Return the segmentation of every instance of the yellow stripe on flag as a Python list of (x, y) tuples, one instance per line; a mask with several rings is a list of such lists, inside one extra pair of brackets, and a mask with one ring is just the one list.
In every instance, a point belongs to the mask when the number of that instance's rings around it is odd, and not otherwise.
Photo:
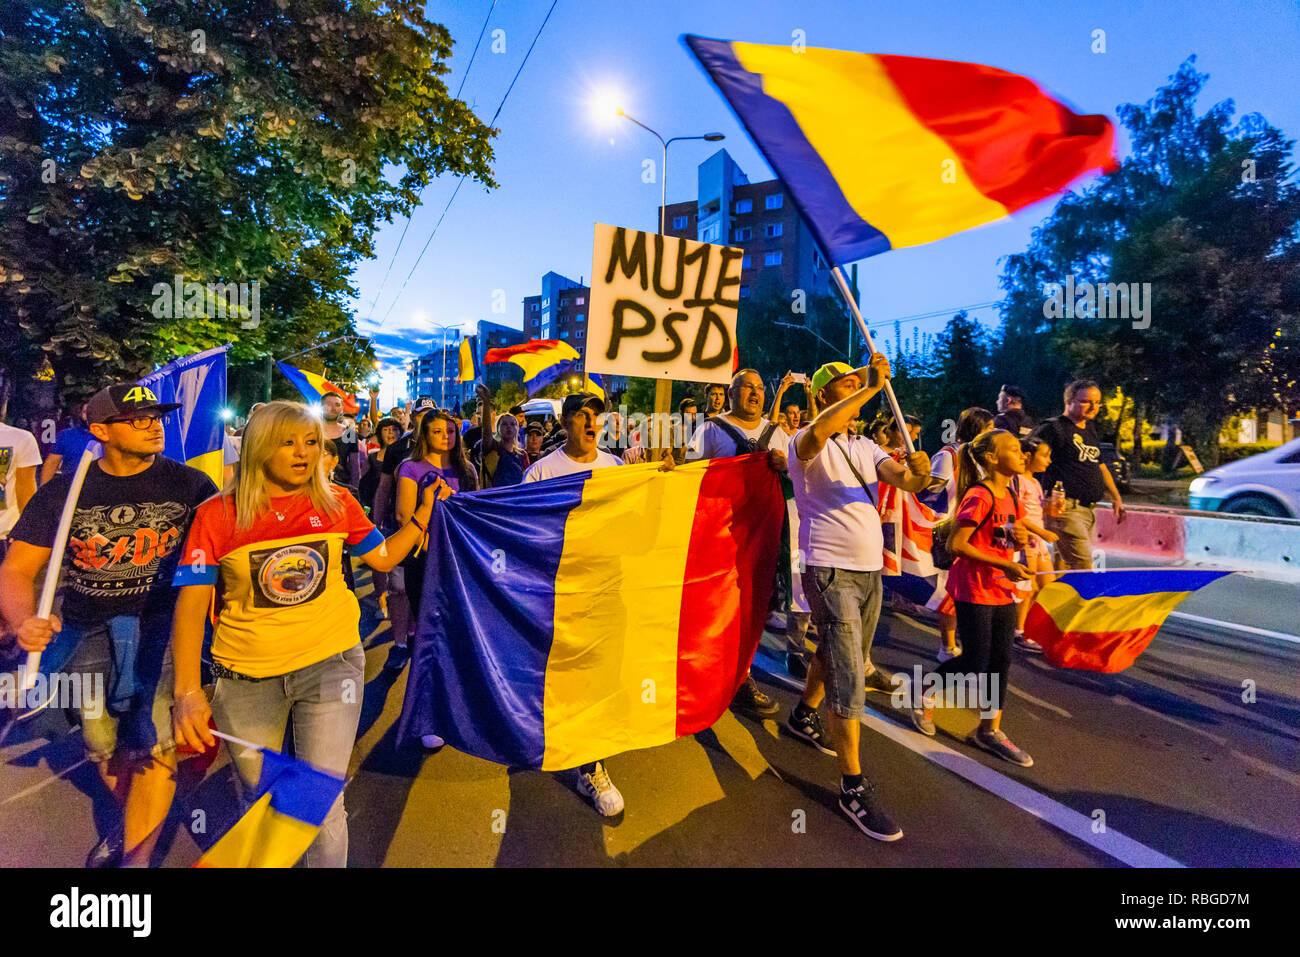
[(582, 503), (568, 515), (564, 545), (555, 580), (554, 635), (547, 665), (543, 697), (545, 751), (542, 769), (561, 770), (581, 764), (580, 754), (613, 754), (672, 741), (676, 735), (676, 689), (678, 626), (688, 546), (705, 469), (683, 469), (647, 480), (647, 471), (659, 469), (657, 464), (599, 469), (585, 485)]
[(1060, 631), (1117, 632), (1136, 630), (1162, 623), (1174, 607), (1188, 596), (1189, 592), (1159, 592), (1151, 594), (1087, 599), (1081, 597), (1065, 582), (1052, 582), (1041, 590), (1036, 601), (1049, 615)]
[(219, 448), (212, 451), (190, 458), (185, 464), (202, 472), (212, 479), (215, 485), (220, 489), (224, 483), (224, 468), (223, 449)]
[(249, 810), (195, 865), (201, 867), (242, 868), (291, 868), (302, 856), (315, 839), (319, 831), (319, 827), (279, 813), (270, 807), (272, 794), (268, 791)]
[(789, 47), (736, 42), (731, 46), (744, 69), (762, 76), (763, 92), (786, 105), (803, 133), (828, 168), (856, 213), (887, 236), (893, 248), (922, 244), (1008, 215), (1006, 207), (982, 194), (971, 181), (954, 150), (915, 117), (874, 55), (812, 47), (797, 53)]

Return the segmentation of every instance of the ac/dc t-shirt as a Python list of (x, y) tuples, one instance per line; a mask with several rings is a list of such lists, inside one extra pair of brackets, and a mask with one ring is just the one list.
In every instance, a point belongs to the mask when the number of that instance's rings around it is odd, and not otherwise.
[[(171, 585), (178, 554), (196, 507), (218, 491), (209, 477), (200, 471), (159, 455), (146, 470), (126, 478), (107, 474), (96, 461), (89, 468), (75, 508), (66, 549), (62, 617), (74, 624), (97, 624), (120, 615), (171, 614), (176, 596)], [(71, 482), (66, 476), (57, 475), (35, 492), (9, 537), (42, 548), (52, 548)]]
[[(976, 527), (969, 541), (979, 551), (1002, 560), (1012, 560), (1016, 547), (1008, 527), (1018, 518), (1015, 502), (1011, 494), (1005, 492), (995, 501), (987, 486), (977, 485), (968, 490), (957, 509), (955, 519), (959, 526)], [(1015, 586), (1003, 570), (988, 563), (956, 556), (948, 573), (946, 589), (954, 600), (984, 605), (1000, 605), (1013, 603)]]
[(212, 645), (213, 658), (226, 667), (252, 677), (279, 676), (308, 666), (351, 648), (359, 639), (360, 610), (355, 595), (347, 588), (342, 571), (342, 549), (346, 543), (354, 555), (363, 555), (382, 544), (385, 538), (375, 529), (354, 497), (341, 489), (335, 489), (341, 508), (334, 516), (318, 512), (306, 494), (270, 498), (270, 507), (247, 529), (236, 529), (235, 505), (228, 497), (214, 498), (199, 507), (174, 578), (175, 585), (218, 585), (219, 609)]

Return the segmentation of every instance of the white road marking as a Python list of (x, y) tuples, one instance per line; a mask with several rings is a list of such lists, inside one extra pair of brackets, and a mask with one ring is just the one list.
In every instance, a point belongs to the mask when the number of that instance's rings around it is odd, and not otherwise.
[(1300, 644), (1300, 636), (1244, 625), (1174, 611), (1170, 613), (1169, 617), (1190, 621), (1224, 630), (1242, 632), (1253, 635)]
[[(1143, 867), (1181, 868), (1185, 865), (1107, 826), (1104, 833), (1093, 833), (1094, 820), (971, 758), (913, 730), (901, 727), (868, 707), (861, 721), (867, 727), (1019, 808), (1128, 866)], [(755, 659), (755, 666), (777, 683), (797, 692), (802, 691), (802, 683), (783, 673), (783, 669), (765, 667), (761, 655)]]
[(8, 798), (4, 801), (0, 802), (0, 806), (4, 806), (40, 790), (71, 773), (89, 761), (89, 757), (83, 757), (80, 761), (67, 768)]

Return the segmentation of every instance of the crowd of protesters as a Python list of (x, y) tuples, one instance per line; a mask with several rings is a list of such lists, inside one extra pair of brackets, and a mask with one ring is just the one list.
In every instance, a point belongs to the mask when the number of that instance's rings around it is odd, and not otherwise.
[[(136, 384), (118, 383), (99, 391), (43, 449), (31, 432), (0, 424), (4, 496), (0, 519), (0, 605), (11, 650), (44, 653), (46, 671), (69, 668), (102, 676), (109, 700), (102, 715), (81, 715), (86, 752), (121, 808), (121, 822), (90, 852), (88, 867), (145, 861), (173, 799), (177, 748), (215, 748), (210, 722), (236, 738), (278, 750), (291, 727), (295, 755), (334, 774), (346, 774), (359, 723), (365, 668), (352, 561), (369, 566), (379, 615), (392, 627), (387, 669), (404, 668), (416, 639), (429, 547), (427, 531), (436, 500), (481, 489), (509, 487), (653, 458), (640, 436), (597, 395), (567, 395), (556, 419), (531, 423), (518, 405), (498, 414), (489, 389), (477, 387), (477, 414), (466, 420), (427, 401), (381, 413), (373, 391), (367, 416), (347, 416), (340, 395), (326, 395), (318, 412), (301, 403), (277, 401), (254, 405), (243, 428), (227, 434), (221, 492), (204, 474), (163, 456), (163, 419), (175, 409)], [(871, 653), (884, 596), (880, 482), (912, 494), (943, 490), (952, 564), (939, 614), (938, 674), (978, 674), (994, 692), (969, 743), (1023, 767), (1033, 762), (1000, 728), (1013, 646), (1040, 651), (1023, 636), (1026, 610), (1054, 569), (1091, 567), (1092, 506), (1105, 496), (1123, 520), (1123, 502), (1100, 457), (1095, 427), (1101, 390), (1085, 379), (1064, 388), (1064, 413), (1033, 427), (1019, 388), (1003, 386), (995, 414), (979, 407), (960, 411), (953, 439), (932, 458), (915, 447), (922, 424), (912, 416), (863, 422), (860, 410), (889, 381), (889, 361), (878, 354), (863, 368), (828, 362), (811, 376), (787, 373), (769, 402), (762, 376), (749, 368), (679, 404), (680, 424), (660, 469), (720, 457), (762, 452), (787, 489), (788, 569), (779, 567), (770, 627), (785, 634), (786, 667), (805, 687), (784, 725), (796, 737), (839, 761), (839, 807), (866, 835), (889, 842), (903, 836), (861, 765), (859, 737), (867, 692), (896, 693), (901, 681), (873, 663)], [(87, 474), (71, 521), (59, 614), (37, 616), (36, 581), (51, 554), (73, 470), (91, 440), (104, 449)], [(307, 865), (342, 866), (348, 861), (346, 816), (341, 795), (306, 858)], [(623, 798), (600, 761), (575, 769), (576, 788), (604, 816), (623, 812)], [(747, 673), (731, 706), (758, 719), (780, 709)], [(246, 800), (258, 782), (261, 758), (255, 749), (231, 748), (239, 791)], [(924, 699), (909, 710), (915, 730), (933, 736), (935, 699)], [(785, 401), (795, 385), (803, 386), (804, 405)], [(435, 751), (444, 741), (427, 734), (420, 744)], [(216, 684), (205, 691), (203, 661)]]

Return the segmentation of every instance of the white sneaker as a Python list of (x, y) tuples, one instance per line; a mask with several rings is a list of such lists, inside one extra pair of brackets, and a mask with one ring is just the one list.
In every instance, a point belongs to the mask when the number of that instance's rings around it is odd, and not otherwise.
[(936, 660), (940, 663), (944, 662), (960, 655), (961, 651), (960, 646), (956, 646), (956, 651), (949, 651), (946, 646), (940, 648), (936, 655)]
[(427, 734), (421, 736), (421, 740), (423, 747), (429, 750), (435, 750), (444, 746), (445, 742), (443, 738), (435, 734)]
[(597, 762), (594, 771), (589, 774), (579, 771), (577, 789), (580, 794), (591, 801), (596, 810), (603, 816), (609, 817), (616, 815), (624, 810), (624, 801), (622, 795), (610, 779), (602, 762)]

